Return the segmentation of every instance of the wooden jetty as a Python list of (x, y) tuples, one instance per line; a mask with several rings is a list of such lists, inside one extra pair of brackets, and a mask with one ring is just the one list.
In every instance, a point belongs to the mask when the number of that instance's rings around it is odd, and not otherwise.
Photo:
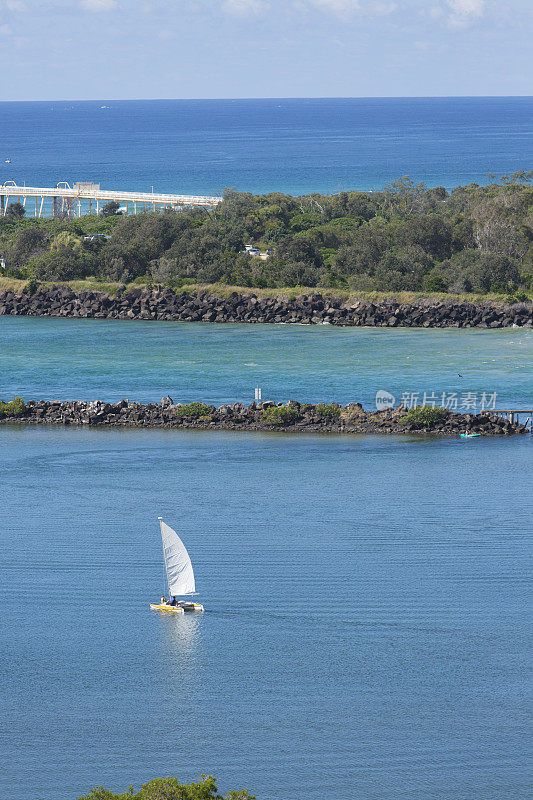
[(80, 216), (84, 213), (100, 213), (101, 205), (114, 201), (123, 204), (123, 213), (163, 209), (167, 208), (178, 210), (188, 207), (196, 207), (213, 208), (223, 200), (222, 196), (198, 196), (160, 193), (152, 192), (141, 192), (118, 190), (102, 190), (99, 184), (91, 182), (75, 182), (72, 187), (67, 181), (60, 182), (54, 187), (35, 187), (18, 185), (12, 180), (7, 180), (0, 188), (0, 216), (6, 216), (9, 202), (15, 200), (25, 207), (29, 199), (34, 199), (34, 216), (40, 219), (45, 211), (45, 201), (51, 202), (52, 216)]
[(513, 424), (521, 424), (521, 417), (525, 416), (524, 424), (533, 432), (533, 410), (513, 409), (491, 409), (488, 413), (501, 417), (505, 417), (507, 419)]

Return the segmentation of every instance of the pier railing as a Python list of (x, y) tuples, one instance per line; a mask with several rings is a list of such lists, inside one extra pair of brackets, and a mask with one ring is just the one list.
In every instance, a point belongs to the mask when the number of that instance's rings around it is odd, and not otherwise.
[(41, 187), (21, 186), (10, 180), (0, 186), (0, 215), (5, 216), (7, 212), (9, 201), (15, 199), (26, 208), (27, 198), (34, 198), (34, 217), (42, 217), (45, 209), (45, 199), (52, 200), (52, 216), (81, 216), (83, 210), (87, 213), (100, 213), (100, 204), (114, 202), (125, 203), (124, 213), (137, 213), (139, 208), (144, 211), (165, 208), (180, 209), (184, 207), (196, 207), (213, 208), (223, 200), (222, 196), (205, 196), (173, 194), (156, 192), (141, 192), (118, 190), (101, 190), (100, 185), (90, 182), (79, 182), (71, 186), (66, 182), (60, 182), (54, 187)]
[(521, 424), (521, 417), (525, 416), (524, 424), (533, 432), (533, 410), (513, 409), (491, 409), (490, 413), (500, 417), (504, 417), (509, 420), (513, 424)]

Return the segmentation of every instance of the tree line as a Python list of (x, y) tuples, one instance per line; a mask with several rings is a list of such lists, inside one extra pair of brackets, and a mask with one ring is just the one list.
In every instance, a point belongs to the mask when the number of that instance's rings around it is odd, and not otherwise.
[[(313, 194), (299, 197), (278, 193), (259, 195), (227, 190), (217, 208), (156, 212), (121, 217), (117, 205), (108, 205), (100, 216), (57, 219), (25, 219), (24, 209), (11, 206), (0, 220), (0, 248), (4, 276), (41, 281), (63, 281), (92, 277), (104, 281), (163, 283), (175, 287), (193, 283), (214, 283), (267, 288), (306, 286), (348, 290), (474, 292), (515, 293), (533, 288), (533, 172), (521, 171), (497, 180), (492, 175), (485, 184), (460, 186), (449, 192), (443, 187), (430, 188), (405, 176), (376, 191), (347, 191), (332, 195)], [(269, 253), (265, 259), (244, 250), (251, 244)]]
[(153, 779), (145, 784), (136, 792), (132, 785), (126, 791), (116, 793), (101, 786), (93, 789), (78, 800), (256, 800), (255, 796), (251, 794), (246, 790), (232, 790), (223, 796), (218, 792), (216, 779), (211, 776), (202, 775), (198, 781), (187, 784), (181, 783), (178, 779), (170, 777)]

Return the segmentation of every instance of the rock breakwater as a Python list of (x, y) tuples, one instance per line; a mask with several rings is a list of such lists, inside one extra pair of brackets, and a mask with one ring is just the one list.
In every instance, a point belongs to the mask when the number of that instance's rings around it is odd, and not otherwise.
[(533, 327), (533, 303), (500, 304), (478, 303), (425, 299), (410, 303), (400, 303), (391, 298), (381, 301), (371, 301), (367, 299), (345, 300), (316, 293), (297, 297), (258, 297), (252, 290), (249, 294), (234, 292), (224, 298), (204, 290), (194, 293), (176, 292), (169, 288), (157, 287), (150, 289), (135, 288), (127, 290), (120, 288), (115, 296), (97, 291), (74, 291), (68, 286), (40, 287), (33, 293), (8, 290), (0, 292), (0, 315), (45, 316), (59, 317), (213, 322), (328, 324), (344, 326), (414, 327), (499, 328), (518, 326)]
[(19, 398), (4, 405), (0, 422), (56, 425), (109, 426), (132, 428), (169, 428), (211, 430), (319, 432), (329, 433), (428, 434), (455, 436), (467, 431), (484, 435), (502, 435), (528, 433), (526, 426), (508, 421), (488, 412), (475, 415), (457, 413), (441, 408), (421, 407), (409, 411), (401, 407), (379, 411), (366, 411), (360, 403), (336, 404), (313, 404), (291, 401), (285, 404), (270, 402), (245, 404), (237, 403), (215, 406), (202, 403), (176, 404), (167, 396), (159, 403), (142, 404), (124, 399), (116, 403), (108, 403), (101, 401), (30, 401), (24, 404)]

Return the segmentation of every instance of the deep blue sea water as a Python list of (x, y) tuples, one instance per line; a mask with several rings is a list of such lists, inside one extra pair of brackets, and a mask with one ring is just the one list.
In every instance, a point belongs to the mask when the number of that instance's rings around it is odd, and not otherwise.
[[(0, 796), (23, 800), (70, 800), (100, 782), (119, 790), (157, 775), (174, 774), (190, 781), (203, 771), (217, 774), (222, 789), (246, 785), (262, 800), (509, 800), (529, 797), (526, 728), (527, 603), (530, 549), (532, 438), (458, 440), (60, 429), (14, 426), (0, 428), (0, 604)], [(447, 187), (531, 166), (532, 99), (497, 99), (143, 102), (99, 103), (0, 103), (0, 177), (40, 185), (91, 178), (107, 188), (213, 193), (232, 185), (241, 190), (303, 192), (376, 187), (403, 174)], [(0, 318), (0, 397), (138, 399), (252, 400), (255, 385), (273, 399), (360, 400), (372, 407), (375, 391), (443, 393), (497, 393), (499, 405), (532, 408), (532, 331), (426, 331)], [(147, 609), (160, 592), (162, 573), (158, 513), (179, 530), (191, 552), (205, 615), (165, 620)]]
[[(0, 796), (25, 800), (71, 800), (100, 782), (117, 790), (168, 773), (189, 781), (206, 771), (218, 776), (222, 790), (246, 785), (262, 800), (340, 800), (525, 800), (529, 797), (526, 669), (530, 654), (527, 605), (531, 559), (531, 437), (471, 440), (404, 437), (301, 436), (179, 431), (61, 429), (20, 425), (0, 428), (1, 577), (0, 586)], [(278, 399), (372, 399), (376, 388), (460, 389), (458, 371), (469, 390), (497, 388), (505, 402), (531, 407), (532, 331), (420, 331), (0, 318), (0, 379), (3, 396), (136, 398), (153, 401), (169, 391), (178, 399), (249, 399), (257, 381)], [(168, 619), (150, 611), (147, 604), (161, 594), (162, 572), (159, 513), (181, 533), (191, 553), (205, 614)]]
[(532, 167), (533, 137), (533, 98), (312, 99), (179, 101), (0, 102), (0, 184), (8, 179), (34, 186), (55, 186), (58, 181), (93, 180), (108, 189), (156, 190), (181, 193), (220, 194), (225, 186), (253, 192), (281, 191), (296, 194), (379, 188), (386, 182), (407, 174), (414, 180), (447, 187), (484, 180), (489, 173), (499, 176)]

